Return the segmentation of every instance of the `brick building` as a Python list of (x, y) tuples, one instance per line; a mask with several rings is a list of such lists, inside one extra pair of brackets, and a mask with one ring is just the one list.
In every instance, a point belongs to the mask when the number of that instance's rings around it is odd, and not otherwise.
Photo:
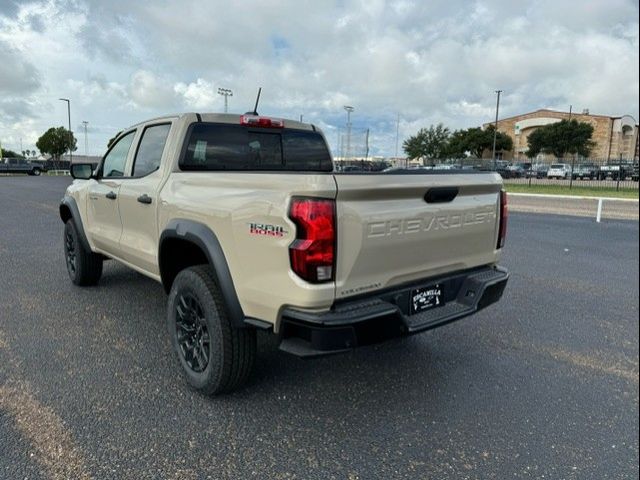
[[(638, 160), (638, 125), (635, 119), (629, 115), (617, 116), (592, 115), (586, 110), (581, 113), (575, 113), (563, 112), (545, 109), (498, 120), (498, 130), (512, 137), (514, 147), (511, 152), (501, 152), (501, 157), (505, 159), (525, 160), (528, 147), (527, 136), (538, 127), (557, 122), (564, 119), (572, 119), (590, 124), (595, 128), (592, 139), (596, 144), (591, 153), (591, 157), (605, 160), (618, 158), (622, 153), (622, 158)], [(553, 155), (540, 154), (539, 158), (553, 158)], [(483, 128), (490, 126), (493, 122), (483, 124)], [(484, 152), (490, 157), (492, 152)]]

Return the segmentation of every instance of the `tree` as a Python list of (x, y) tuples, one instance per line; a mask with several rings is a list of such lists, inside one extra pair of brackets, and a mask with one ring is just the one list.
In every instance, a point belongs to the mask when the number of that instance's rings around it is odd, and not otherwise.
[(572, 154), (577, 154), (584, 157), (588, 157), (595, 144), (594, 140), (591, 140), (594, 129), (592, 125), (584, 122), (579, 122), (575, 120), (562, 120), (558, 122), (539, 127), (528, 136), (528, 150), (526, 153), (530, 159), (541, 153), (553, 154), (556, 158), (563, 158), (567, 153)]
[(44, 154), (50, 154), (55, 161), (59, 161), (61, 155), (67, 151), (68, 151), (70, 146), (72, 151), (77, 150), (77, 141), (71, 132), (63, 127), (56, 128), (52, 127), (41, 136), (36, 143), (36, 147)]
[(436, 126), (432, 125), (427, 129), (420, 129), (415, 136), (411, 136), (403, 142), (403, 148), (405, 152), (410, 159), (415, 159), (419, 158), (432, 160), (446, 157), (448, 141), (450, 134), (450, 130), (441, 123)]
[(20, 154), (11, 150), (6, 149), (2, 149), (2, 158), (23, 158), (23, 155)]
[[(468, 151), (472, 157), (482, 158), (484, 151), (488, 150), (491, 151), (493, 147), (493, 142), (495, 126), (491, 124), (488, 128), (484, 129), (477, 127), (456, 131), (450, 136), (448, 150), (451, 157), (458, 158), (464, 157)], [(513, 142), (510, 136), (502, 132), (498, 132), (496, 136), (496, 151), (510, 151), (513, 147)]]

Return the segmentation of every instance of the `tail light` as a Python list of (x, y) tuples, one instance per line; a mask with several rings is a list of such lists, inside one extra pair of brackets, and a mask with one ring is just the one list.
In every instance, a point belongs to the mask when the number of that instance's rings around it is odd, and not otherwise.
[(500, 210), (499, 227), (497, 248), (499, 249), (504, 247), (506, 238), (508, 215), (507, 192), (501, 189), (500, 194)]
[(242, 115), (240, 118), (240, 124), (246, 126), (268, 128), (284, 128), (284, 121), (281, 119), (276, 119), (262, 116), (252, 115)]
[(291, 202), (289, 217), (296, 225), (296, 240), (289, 246), (291, 269), (301, 278), (312, 283), (320, 283), (334, 280), (336, 252), (336, 226), (335, 201), (330, 199), (294, 197)]

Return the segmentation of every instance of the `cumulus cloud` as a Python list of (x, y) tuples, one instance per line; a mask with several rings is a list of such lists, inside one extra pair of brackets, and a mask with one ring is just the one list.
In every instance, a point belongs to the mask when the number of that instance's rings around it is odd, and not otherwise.
[(212, 109), (215, 105), (216, 95), (213, 84), (205, 80), (199, 78), (195, 81), (188, 84), (181, 82), (176, 83), (174, 86), (174, 92), (183, 98), (184, 104), (189, 108), (198, 110), (207, 109)]
[(168, 82), (148, 71), (142, 70), (138, 70), (132, 75), (128, 91), (132, 105), (138, 107), (154, 109), (167, 108), (171, 108), (175, 102), (174, 90)]

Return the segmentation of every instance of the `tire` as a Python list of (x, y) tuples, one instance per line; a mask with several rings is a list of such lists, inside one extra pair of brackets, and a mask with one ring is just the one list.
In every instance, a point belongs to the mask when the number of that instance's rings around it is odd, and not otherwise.
[(256, 352), (256, 331), (252, 328), (235, 328), (232, 324), (225, 303), (211, 269), (208, 265), (199, 265), (182, 270), (176, 277), (171, 288), (167, 305), (167, 326), (173, 349), (177, 356), (189, 385), (207, 396), (230, 392), (241, 386), (248, 378), (253, 368)]
[(97, 284), (101, 276), (103, 267), (103, 257), (85, 249), (80, 239), (73, 220), (69, 219), (65, 224), (64, 233), (64, 241), (65, 259), (68, 273), (71, 280), (75, 285), (82, 286), (89, 286)]
[(41, 174), (41, 170), (36, 168), (32, 171), (32, 175), (36, 176), (40, 176)]

